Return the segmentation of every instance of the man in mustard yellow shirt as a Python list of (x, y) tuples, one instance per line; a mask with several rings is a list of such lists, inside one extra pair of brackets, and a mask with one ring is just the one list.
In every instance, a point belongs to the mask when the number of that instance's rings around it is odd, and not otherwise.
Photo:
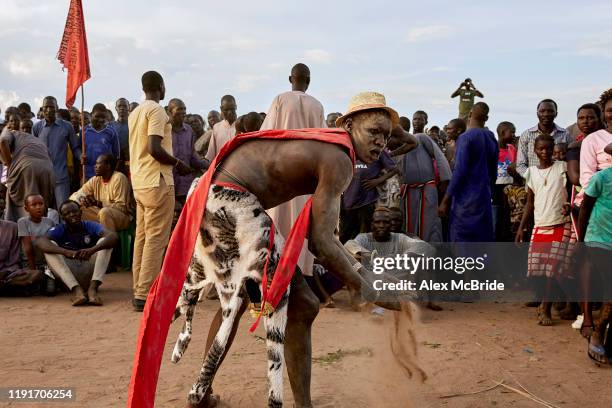
[(183, 162), (172, 156), (172, 145), (171, 126), (165, 110), (159, 103), (165, 96), (165, 86), (162, 76), (154, 71), (148, 71), (142, 75), (142, 85), (146, 100), (131, 112), (128, 120), (131, 182), (136, 202), (136, 234), (134, 246), (133, 273), (134, 310), (143, 311), (150, 286), (160, 270), (165, 248), (168, 242), (175, 203), (173, 175), (173, 166), (182, 175), (190, 173), (191, 169)]
[(70, 199), (78, 202), (81, 206), (83, 220), (98, 222), (111, 231), (119, 231), (128, 228), (131, 220), (130, 191), (129, 181), (125, 175), (115, 170), (117, 161), (114, 156), (107, 154), (101, 154), (97, 159), (95, 165), (95, 176), (91, 178), (77, 191), (71, 195)]

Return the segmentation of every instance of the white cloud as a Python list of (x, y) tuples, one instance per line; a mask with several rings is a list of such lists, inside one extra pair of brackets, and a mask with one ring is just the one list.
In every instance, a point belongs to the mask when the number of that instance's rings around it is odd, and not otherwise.
[(612, 38), (608, 37), (604, 37), (587, 41), (581, 44), (576, 51), (576, 54), (582, 56), (591, 56), (600, 57), (608, 59), (612, 59)]
[(305, 51), (302, 58), (308, 62), (322, 63), (326, 64), (331, 62), (332, 58), (332, 54), (326, 50), (320, 49), (311, 49)]
[(33, 98), (33, 100), (34, 104), (31, 107), (33, 112), (36, 113), (38, 112), (38, 108), (42, 107), (42, 104), (44, 97), (43, 95), (39, 95)]
[(0, 90), (0, 107), (3, 113), (7, 107), (16, 106), (20, 100), (19, 96), (16, 91), (12, 90)]
[(445, 25), (431, 25), (429, 26), (416, 27), (410, 30), (407, 36), (406, 41), (410, 43), (418, 43), (436, 39), (447, 38), (451, 34), (453, 30), (451, 26)]
[(436, 66), (438, 67), (434, 67), (433, 70), (435, 72), (447, 72), (456, 71), (456, 68), (452, 67), (442, 66)]
[(271, 70), (278, 70), (284, 68), (288, 68), (287, 64), (279, 62), (274, 62), (266, 64), (266, 67)]
[(240, 37), (236, 37), (225, 40), (216, 41), (211, 48), (214, 51), (223, 51), (232, 50), (247, 51), (262, 47), (263, 43), (258, 41), (254, 38)]
[[(39, 78), (42, 77), (46, 77), (52, 73), (51, 69), (56, 69), (57, 71), (61, 71), (61, 66), (59, 62), (49, 55), (13, 54), (4, 61), (4, 65), (6, 68), (12, 75), (24, 77), (31, 79), (33, 77)], [(57, 63), (55, 66), (51, 65), (53, 61)]]
[(251, 91), (261, 84), (261, 82), (269, 80), (269, 76), (265, 75), (240, 74), (236, 78), (236, 87), (239, 91), (243, 92), (247, 92)]

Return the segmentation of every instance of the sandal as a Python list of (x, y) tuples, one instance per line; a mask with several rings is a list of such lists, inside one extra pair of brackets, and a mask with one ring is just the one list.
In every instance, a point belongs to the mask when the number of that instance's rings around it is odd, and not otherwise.
[(587, 353), (590, 359), (594, 360), (598, 364), (608, 364), (608, 359), (605, 348), (601, 345), (592, 345), (590, 338), (589, 341)]

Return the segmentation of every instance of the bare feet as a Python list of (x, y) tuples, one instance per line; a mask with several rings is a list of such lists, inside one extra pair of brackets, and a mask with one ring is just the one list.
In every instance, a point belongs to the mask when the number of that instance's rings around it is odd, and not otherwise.
[(590, 339), (594, 331), (593, 324), (589, 324), (589, 325), (583, 323), (580, 329), (580, 334), (586, 339)]
[(71, 292), (72, 294), (72, 306), (78, 306), (83, 305), (87, 303), (88, 299), (80, 285), (78, 285), (73, 288)]
[(98, 294), (98, 288), (101, 284), (101, 282), (100, 281), (92, 280), (89, 287), (88, 292), (89, 303), (96, 306), (102, 306), (103, 303), (101, 299)]
[(189, 403), (186, 406), (186, 408), (216, 408), (220, 401), (220, 399), (219, 395), (209, 394), (207, 394), (203, 397), (201, 402), (197, 404), (193, 404)]
[(552, 326), (553, 324), (551, 314), (551, 310), (550, 303), (547, 304), (543, 303), (538, 307), (538, 324), (544, 326)]

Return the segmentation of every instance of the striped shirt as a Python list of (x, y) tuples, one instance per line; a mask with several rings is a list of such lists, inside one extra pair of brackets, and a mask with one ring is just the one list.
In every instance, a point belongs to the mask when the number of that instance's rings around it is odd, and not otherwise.
[[(519, 140), (517, 163), (516, 170), (523, 177), (528, 168), (539, 164), (539, 160), (534, 150), (535, 139), (544, 132), (540, 131), (538, 124), (522, 133)], [(551, 134), (555, 141), (555, 144), (567, 144), (570, 138), (567, 130), (554, 124), (554, 129)]]

